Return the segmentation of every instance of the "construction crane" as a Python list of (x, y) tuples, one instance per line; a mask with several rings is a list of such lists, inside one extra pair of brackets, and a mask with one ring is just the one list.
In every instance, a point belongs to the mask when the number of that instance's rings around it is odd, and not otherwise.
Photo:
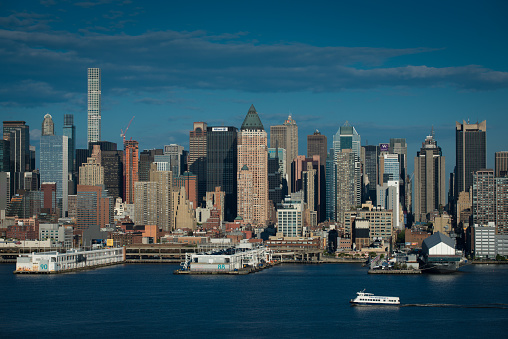
[(124, 132), (121, 128), (121, 133), (120, 135), (123, 139), (123, 143), (125, 146), (125, 136), (130, 125), (135, 117), (134, 115), (129, 122)]

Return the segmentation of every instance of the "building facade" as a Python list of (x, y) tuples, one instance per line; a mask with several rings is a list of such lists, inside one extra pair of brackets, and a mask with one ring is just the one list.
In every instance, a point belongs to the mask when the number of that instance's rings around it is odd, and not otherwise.
[(101, 137), (101, 72), (100, 68), (88, 68), (88, 91), (87, 95), (88, 101), (88, 126), (87, 139), (88, 143), (102, 140)]
[(68, 210), (68, 138), (65, 136), (56, 136), (41, 136), (40, 143), (40, 177), (42, 183), (48, 182), (52, 182), (56, 183), (58, 207), (60, 216), (65, 217)]
[(124, 202), (131, 204), (134, 202), (134, 187), (136, 182), (138, 182), (138, 165), (139, 161), (138, 154), (138, 142), (134, 140), (126, 140), (124, 146)]
[(237, 199), (237, 214), (242, 217), (245, 222), (255, 225), (265, 225), (268, 219), (268, 157), (267, 134), (253, 105), (250, 108), (238, 134), (237, 159), (237, 182), (238, 188)]

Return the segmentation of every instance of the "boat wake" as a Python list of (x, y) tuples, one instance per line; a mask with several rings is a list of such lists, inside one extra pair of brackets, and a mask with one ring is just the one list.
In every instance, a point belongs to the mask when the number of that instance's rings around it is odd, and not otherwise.
[(487, 304), (474, 304), (470, 305), (462, 304), (442, 304), (426, 303), (424, 304), (401, 304), (400, 307), (427, 307), (450, 308), (474, 308), (478, 309), (482, 308), (483, 309), (487, 308), (494, 309), (508, 309), (508, 304), (497, 303)]

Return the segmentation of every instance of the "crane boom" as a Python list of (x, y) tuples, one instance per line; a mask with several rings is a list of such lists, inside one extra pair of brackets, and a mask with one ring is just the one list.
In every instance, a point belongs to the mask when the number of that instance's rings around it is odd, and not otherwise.
[(121, 128), (121, 132), (120, 136), (123, 138), (123, 142), (125, 145), (125, 136), (132, 122), (135, 117), (134, 115), (129, 122), (124, 132)]

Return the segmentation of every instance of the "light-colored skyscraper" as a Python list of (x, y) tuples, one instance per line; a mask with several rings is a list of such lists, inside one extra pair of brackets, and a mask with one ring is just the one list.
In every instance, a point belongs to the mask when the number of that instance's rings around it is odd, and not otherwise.
[(268, 157), (267, 134), (253, 105), (250, 108), (238, 134), (238, 146), (237, 151), (238, 171), (237, 175), (238, 191), (237, 197), (238, 201), (237, 210), (237, 214), (242, 217), (245, 222), (257, 225), (264, 225), (268, 219)]
[(44, 117), (43, 123), (42, 124), (41, 135), (45, 136), (49, 136), (54, 135), (54, 123), (50, 114), (46, 114)]
[(173, 197), (173, 173), (170, 171), (163, 171), (157, 170), (157, 163), (152, 163), (150, 171), (150, 182), (154, 182), (157, 184), (156, 201), (149, 199), (148, 203), (152, 204), (156, 203), (157, 207), (156, 224), (158, 227), (165, 231), (171, 231), (175, 228), (174, 213), (174, 209), (172, 201)]
[(88, 143), (92, 142), (96, 142), (101, 140), (101, 72), (100, 68), (88, 68), (88, 128), (87, 137)]
[(377, 186), (377, 205), (386, 210), (391, 210), (393, 219), (392, 224), (396, 229), (403, 229), (403, 224), (401, 221), (399, 195), (399, 182), (390, 180), (387, 182)]
[(48, 182), (52, 182), (56, 183), (57, 201), (61, 216), (65, 217), (68, 210), (68, 140), (67, 136), (51, 136), (41, 136), (40, 143), (40, 178), (42, 183)]
[(333, 146), (335, 157), (343, 150), (347, 149), (351, 149), (354, 154), (360, 159), (361, 153), (361, 137), (353, 126), (352, 126), (347, 122), (342, 126), (339, 129), (333, 138)]
[(336, 161), (336, 216), (335, 220), (342, 225), (344, 221), (344, 213), (361, 204), (361, 165), (359, 159), (355, 154), (352, 149), (345, 149), (336, 154), (335, 153)]
[[(282, 125), (276, 125), (270, 127), (270, 148), (284, 148), (286, 151), (286, 167), (288, 175), (288, 183), (292, 183), (291, 174), (291, 164), (298, 155), (298, 127), (295, 121), (290, 114)], [(289, 189), (291, 191), (294, 189), (290, 186)]]
[(433, 135), (428, 135), (422, 145), (422, 147), (415, 158), (414, 173), (414, 209), (415, 221), (420, 222), (428, 221), (427, 215), (445, 205), (446, 201), (445, 163), (445, 158), (442, 154), (441, 148), (437, 146), (437, 142), (434, 139)]
[(400, 176), (399, 172), (400, 168), (398, 155), (394, 154), (382, 153), (379, 159), (379, 175), (378, 184), (381, 185), (389, 181), (399, 181)]

